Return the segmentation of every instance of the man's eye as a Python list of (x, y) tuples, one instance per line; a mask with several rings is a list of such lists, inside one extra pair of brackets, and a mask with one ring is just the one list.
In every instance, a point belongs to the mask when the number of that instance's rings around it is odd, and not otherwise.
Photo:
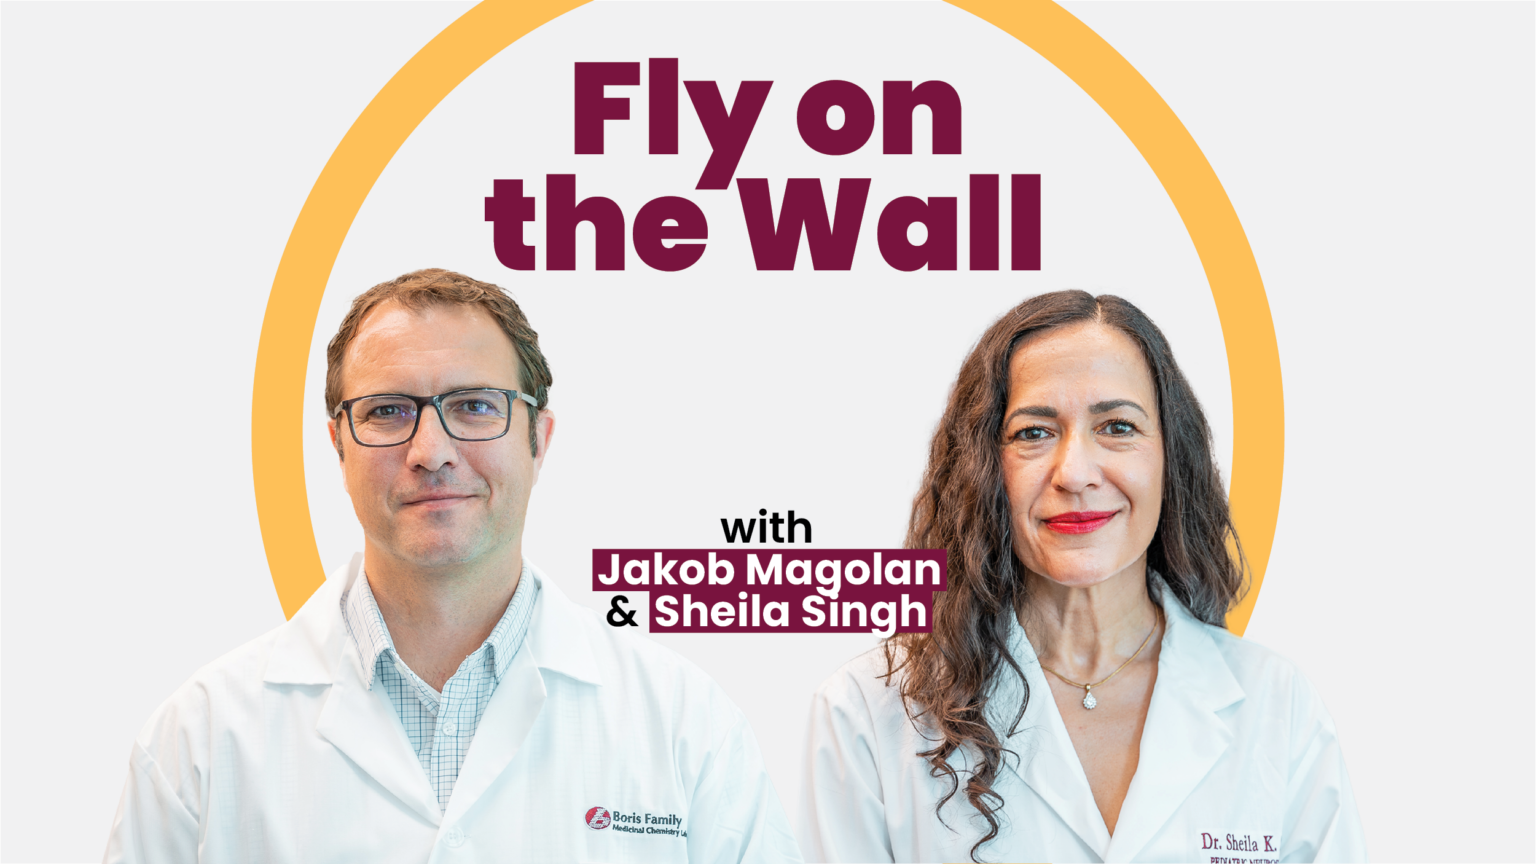
[(368, 418), (381, 420), (392, 419), (399, 419), (405, 413), (401, 405), (383, 405), (372, 408), (368, 414)]
[(496, 408), (493, 404), (485, 400), (471, 399), (457, 403), (453, 408), (455, 412), (473, 415), (488, 415), (497, 413)]

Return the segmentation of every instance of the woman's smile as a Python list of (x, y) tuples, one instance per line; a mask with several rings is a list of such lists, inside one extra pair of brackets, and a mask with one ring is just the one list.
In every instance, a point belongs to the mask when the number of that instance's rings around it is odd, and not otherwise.
[(1067, 534), (1086, 534), (1097, 530), (1110, 522), (1120, 511), (1076, 511), (1064, 513), (1042, 520), (1047, 528), (1058, 533)]

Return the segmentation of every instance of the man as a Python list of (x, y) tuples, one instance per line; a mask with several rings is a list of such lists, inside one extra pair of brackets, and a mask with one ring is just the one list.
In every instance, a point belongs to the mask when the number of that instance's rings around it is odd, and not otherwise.
[(575, 605), (521, 553), (528, 498), (553, 437), (554, 417), (546, 407), (551, 375), (524, 314), (499, 288), (442, 270), (423, 270), (375, 287), (357, 298), (328, 350), (326, 398), (330, 433), (366, 541), (363, 553), (329, 579), (288, 623), (201, 670), (156, 712), (133, 746), (129, 777), (105, 857), (108, 862), (539, 861), (799, 861), (799, 855), (745, 718), (700, 670), (654, 643), (612, 629)]

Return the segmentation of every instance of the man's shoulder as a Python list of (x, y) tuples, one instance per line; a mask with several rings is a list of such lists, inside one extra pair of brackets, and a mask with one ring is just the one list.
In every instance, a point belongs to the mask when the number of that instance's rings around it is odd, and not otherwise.
[(590, 647), (605, 684), (613, 671), (641, 671), (673, 681), (680, 686), (714, 686), (715, 682), (697, 665), (677, 652), (654, 641), (634, 627), (614, 627), (604, 621), (600, 613), (580, 605), (569, 598), (545, 576), (541, 592), (543, 601), (553, 605), (555, 614), (559, 621), (578, 628), (585, 644)]
[(138, 739), (140, 744), (153, 752), (155, 742), (164, 743), (178, 736), (190, 733), (194, 735), (206, 734), (217, 718), (252, 710), (259, 704), (265, 671), (274, 647), (287, 624), (283, 624), (249, 641), (199, 668), (170, 695), (153, 713), (145, 725)]
[(140, 742), (149, 740), (152, 732), (168, 734), (178, 727), (207, 730), (260, 713), (266, 684), (329, 684), (329, 667), (336, 644), (336, 635), (342, 627), (338, 596), (344, 585), (333, 578), (322, 584), (292, 618), (197, 669), (151, 716)]
[(654, 707), (674, 706), (685, 714), (690, 704), (695, 710), (707, 704), (719, 718), (733, 720), (741, 714), (715, 679), (688, 658), (660, 644), (633, 627), (614, 627), (605, 622), (600, 613), (575, 603), (551, 582), (543, 573), (540, 603), (550, 607), (535, 616), (535, 630), (529, 633), (540, 667), (595, 685), (613, 699), (642, 701)]

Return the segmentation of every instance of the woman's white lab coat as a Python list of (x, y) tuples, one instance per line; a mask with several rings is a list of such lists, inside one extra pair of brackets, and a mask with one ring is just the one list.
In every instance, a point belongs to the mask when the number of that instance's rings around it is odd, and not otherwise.
[[(1137, 767), (1112, 837), (1108, 831), (1034, 651), (1015, 621), (1009, 647), (1025, 673), (1030, 691), (1025, 717), (1004, 745), (1012, 751), (992, 788), (1004, 799), (999, 836), (977, 850), (982, 861), (1183, 861), (1187, 862), (1358, 861), (1366, 858), (1362, 831), (1335, 728), (1316, 692), (1293, 665), (1264, 648), (1196, 620), (1165, 590), (1167, 621)], [(908, 717), (894, 687), (886, 685), (884, 653), (878, 649), (853, 660), (822, 685), (813, 702), (807, 770), (800, 820), (800, 844), (807, 861), (866, 862), (970, 861), (972, 846), (987, 832), (986, 822), (964, 797), (966, 755), (951, 756), (963, 788), (935, 815), (949, 784), (930, 775), (930, 765), (915, 754), (933, 747)], [(1005, 736), (1022, 695), (1016, 679), (999, 683), (987, 711), (993, 727)]]
[(744, 717), (703, 672), (655, 643), (606, 626), (530, 567), (542, 586), (526, 640), (514, 656), (481, 720), (444, 813), (383, 687), (367, 688), (355, 645), (345, 632), (338, 601), (359, 570), (360, 555), (347, 570), (331, 577), (287, 624), (202, 669), (158, 710), (133, 746), (128, 778), (105, 861), (174, 864), (181, 862), (420, 862), (493, 861), (778, 862), (799, 860), (787, 822)]

